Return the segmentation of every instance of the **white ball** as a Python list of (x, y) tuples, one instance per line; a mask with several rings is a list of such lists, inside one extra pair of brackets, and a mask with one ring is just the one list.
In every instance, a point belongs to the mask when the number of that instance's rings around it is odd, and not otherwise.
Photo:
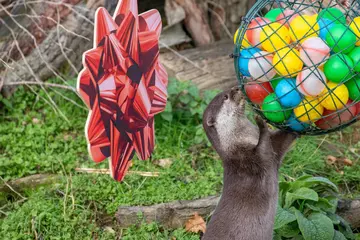
[(331, 51), (330, 47), (320, 38), (318, 37), (307, 38), (301, 45), (300, 50), (300, 56), (305, 65), (309, 67), (320, 65), (320, 66), (324, 64), (326, 60), (328, 60), (330, 56), (330, 51)]
[(313, 67), (309, 68), (307, 68), (298, 74), (296, 81), (296, 85), (300, 93), (301, 93), (306, 96), (316, 96), (320, 94), (325, 89), (325, 85), (327, 81), (325, 75), (322, 71), (317, 68)]
[(248, 64), (249, 72), (250, 74), (253, 79), (258, 81), (265, 82), (270, 81), (276, 74), (276, 72), (272, 64), (273, 60), (273, 55), (265, 51), (262, 51), (255, 53), (251, 59), (249, 61), (249, 66)]

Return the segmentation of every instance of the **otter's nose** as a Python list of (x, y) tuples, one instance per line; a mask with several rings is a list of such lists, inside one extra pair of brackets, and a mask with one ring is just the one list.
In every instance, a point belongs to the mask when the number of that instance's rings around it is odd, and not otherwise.
[(236, 101), (242, 98), (242, 93), (240, 87), (236, 86), (237, 87), (233, 87), (230, 92), (231, 99), (235, 100)]
[(236, 86), (232, 88), (232, 91), (236, 92), (234, 91), (239, 92), (241, 91), (241, 90), (239, 86)]

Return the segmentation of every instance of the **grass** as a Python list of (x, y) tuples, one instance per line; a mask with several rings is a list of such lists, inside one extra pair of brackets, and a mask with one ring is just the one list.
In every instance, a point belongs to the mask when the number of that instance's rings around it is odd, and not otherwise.
[[(134, 205), (148, 205), (180, 199), (194, 199), (220, 193), (222, 184), (222, 166), (215, 152), (202, 141), (199, 141), (199, 129), (200, 119), (187, 114), (176, 117), (170, 122), (158, 116), (156, 120), (156, 149), (151, 161), (143, 161), (135, 160), (131, 170), (161, 172), (159, 177), (149, 178), (136, 175), (128, 175), (122, 184), (113, 181), (108, 175), (84, 174), (74, 172), (75, 167), (108, 168), (107, 163), (95, 164), (88, 157), (83, 129), (87, 115), (87, 111), (62, 98), (54, 92), (49, 91), (60, 109), (69, 120), (69, 123), (61, 117), (41, 98), (46, 96), (42, 90), (38, 89), (39, 97), (23, 88), (19, 88), (11, 99), (1, 99), (0, 122), (0, 176), (6, 180), (10, 180), (38, 173), (52, 173), (65, 175), (63, 180), (56, 184), (22, 192), (27, 199), (23, 201), (15, 194), (0, 194), (0, 239), (59, 239), (111, 239), (121, 235), (123, 239), (199, 239), (199, 235), (186, 233), (184, 229), (167, 230), (156, 224), (144, 224), (139, 218), (139, 225), (126, 229), (117, 229), (113, 216), (119, 206)], [(351, 143), (341, 140), (339, 134), (334, 134), (327, 137), (302, 137), (286, 157), (281, 172), (283, 176), (298, 177), (305, 173), (327, 177), (341, 187), (344, 194), (354, 197), (359, 193), (360, 166), (357, 160), (356, 151), (360, 146), (357, 142)], [(342, 169), (343, 175), (325, 163), (326, 156), (334, 154), (326, 147), (329, 143), (338, 147), (345, 156), (354, 160), (354, 166)], [(173, 161), (169, 168), (163, 168), (157, 165), (156, 160), (169, 158)], [(82, 104), (75, 94), (67, 92), (61, 92), (81, 105)], [(354, 129), (348, 129), (343, 136), (349, 136)]]

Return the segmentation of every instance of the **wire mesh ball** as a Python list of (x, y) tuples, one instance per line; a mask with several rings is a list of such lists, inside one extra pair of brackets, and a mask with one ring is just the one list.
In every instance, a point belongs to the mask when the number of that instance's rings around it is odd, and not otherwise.
[(253, 106), (254, 110), (272, 125), (283, 130), (297, 132), (301, 134), (316, 135), (337, 131), (356, 122), (360, 114), (360, 3), (356, 1), (314, 0), (316, 1), (294, 0), (258, 1), (243, 19), (240, 27), (234, 36), (235, 48), (234, 58), (237, 77), (249, 103)]

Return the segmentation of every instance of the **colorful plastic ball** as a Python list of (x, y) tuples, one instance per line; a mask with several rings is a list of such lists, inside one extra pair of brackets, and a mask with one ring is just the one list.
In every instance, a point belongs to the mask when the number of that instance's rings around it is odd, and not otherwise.
[(298, 132), (301, 132), (305, 130), (309, 127), (309, 124), (304, 123), (300, 121), (293, 115), (288, 119), (287, 124), (289, 127), (291, 129)]
[(356, 72), (360, 72), (360, 47), (357, 47), (353, 49), (348, 55), (352, 60), (354, 64), (354, 69)]
[(285, 12), (280, 13), (276, 19), (277, 22), (281, 24), (287, 26), (285, 27), (289, 27), (291, 22), (295, 17), (299, 16), (299, 14), (295, 12), (296, 11), (289, 9), (287, 9), (283, 11)]
[(300, 72), (303, 67), (303, 62), (300, 57), (300, 53), (296, 49), (287, 47), (280, 50), (275, 53), (273, 61), (273, 65), (279, 75), (290, 78), (295, 76)]
[(310, 67), (322, 64), (324, 64), (326, 60), (330, 57), (330, 53), (331, 49), (328, 46), (321, 38), (317, 37), (313, 37), (305, 40), (301, 45), (300, 52), (300, 56), (306, 66)]
[(346, 19), (344, 14), (337, 8), (325, 8), (327, 9), (323, 9), (318, 15), (318, 19), (323, 18), (328, 19), (336, 23), (344, 24), (346, 23)]
[(346, 55), (342, 54), (338, 54), (330, 57), (330, 59), (325, 63), (324, 68), (324, 72), (328, 80), (332, 82), (339, 83), (348, 80), (347, 78), (352, 77), (351, 73), (354, 66), (354, 64), (351, 59), (351, 58)]
[(326, 80), (325, 74), (319, 69), (314, 67), (310, 67), (312, 68), (307, 68), (300, 72), (297, 77), (296, 80), (296, 85), (298, 89), (303, 95), (308, 96), (316, 96), (322, 93), (325, 88)]
[(307, 15), (299, 15), (292, 20), (290, 24), (290, 31), (289, 29), (291, 39), (294, 41), (300, 41), (301, 43), (307, 39), (308, 38), (313, 37), (317, 37), (317, 31), (318, 33), (320, 27), (315, 18), (312, 17)]
[(349, 101), (344, 109), (339, 112), (330, 110), (325, 110), (323, 114), (324, 117), (315, 123), (318, 127), (325, 130), (330, 128), (334, 128), (340, 125), (348, 122), (355, 118), (357, 114), (357, 106), (351, 101)]
[(260, 40), (262, 48), (269, 52), (273, 52), (279, 49), (281, 49), (287, 46), (290, 42), (291, 41), (289, 31), (285, 26), (280, 24), (276, 22), (272, 23), (270, 23), (270, 24), (263, 27), (261, 32), (260, 35)]
[(286, 78), (282, 80), (281, 80), (277, 86), (275, 90), (275, 92), (280, 102), (283, 107), (291, 108), (295, 107), (300, 104), (302, 100), (302, 96), (301, 95), (298, 91), (296, 85), (296, 80), (294, 79)]
[(320, 98), (320, 102), (322, 106), (326, 109), (331, 110), (339, 110), (343, 108), (347, 103), (349, 99), (349, 92), (346, 86), (343, 84), (340, 85), (336, 83), (328, 82), (327, 87), (323, 92)]
[[(249, 40), (247, 39), (247, 35), (245, 34), (241, 44), (241, 48), (247, 48), (251, 46)], [(237, 44), (237, 40), (239, 33), (239, 29), (238, 29), (235, 34), (234, 37), (234, 42), (235, 46)]]
[(310, 15), (311, 18), (316, 20), (316, 22), (318, 18), (318, 14), (313, 14), (315, 15)]
[(268, 25), (270, 22), (270, 20), (266, 18), (261, 17), (257, 17), (253, 19), (248, 26), (246, 33), (247, 38), (252, 46), (258, 47), (261, 41), (260, 40), (260, 35), (264, 26)]
[(275, 75), (275, 76), (270, 82), (271, 85), (273, 89), (274, 91), (279, 83), (283, 78), (278, 75)]
[(260, 49), (256, 48), (247, 48), (240, 51), (240, 56), (238, 61), (239, 65), (239, 69), (241, 73), (245, 76), (249, 77), (251, 76), (249, 70), (249, 63), (250, 59), (254, 56), (255, 53), (260, 52)]
[(357, 39), (356, 46), (360, 46), (360, 17), (356, 17), (351, 23), (350, 26), (351, 30), (354, 32), (357, 37)]
[(360, 102), (357, 102), (355, 105), (357, 109), (357, 111), (356, 115), (358, 115), (360, 112)]
[(356, 76), (350, 80), (346, 82), (345, 81), (345, 86), (346, 86), (349, 92), (349, 98), (354, 101), (359, 101), (360, 99), (360, 76)]
[(275, 8), (271, 10), (265, 15), (265, 18), (269, 19), (270, 21), (275, 22), (277, 18), (284, 10), (280, 8)]
[(255, 82), (250, 82), (245, 85), (245, 91), (247, 95), (247, 96), (251, 101), (253, 103), (259, 105), (261, 105), (266, 97), (270, 94), (274, 92), (271, 86), (268, 82), (263, 83)]
[(344, 25), (334, 25), (329, 31), (329, 32), (326, 37), (326, 42), (332, 50), (333, 51), (337, 53), (348, 53), (352, 51), (355, 46), (356, 42), (357, 39), (355, 34), (353, 33), (351, 29)]
[(299, 106), (294, 109), (294, 113), (297, 119), (300, 121), (305, 123), (314, 122), (320, 119), (322, 116), (324, 109), (322, 105), (320, 105), (319, 101), (315, 98), (310, 97), (306, 97), (299, 105)]
[(319, 20), (318, 18), (318, 23), (320, 28), (319, 35), (320, 38), (324, 40), (326, 40), (326, 37), (329, 32), (330, 29), (334, 26), (335, 26), (335, 22), (332, 21), (328, 19), (324, 18), (320, 18)]
[(265, 98), (262, 106), (262, 110), (265, 117), (269, 120), (276, 123), (280, 123), (283, 122), (288, 119), (291, 115), (291, 111), (289, 110), (285, 110), (281, 105), (275, 93), (272, 93)]
[(263, 82), (270, 81), (276, 74), (276, 72), (272, 65), (273, 59), (273, 55), (269, 53), (264, 51), (259, 51), (261, 52), (256, 52), (253, 56), (249, 61), (248, 69), (251, 76), (254, 80), (262, 81)]

